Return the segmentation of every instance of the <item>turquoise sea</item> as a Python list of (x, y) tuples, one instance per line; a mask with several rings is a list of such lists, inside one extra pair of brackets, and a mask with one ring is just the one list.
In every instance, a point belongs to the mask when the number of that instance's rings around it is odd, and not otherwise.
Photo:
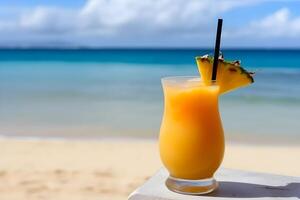
[[(3, 49), (0, 52), (0, 135), (7, 137), (11, 136), (28, 137), (98, 138), (105, 137), (157, 137), (158, 135), (163, 106), (162, 90), (160, 81), (161, 77), (180, 75), (198, 75), (197, 68), (193, 57), (214, 52), (209, 49), (78, 49), (71, 50), (39, 49), (27, 50)], [(256, 71), (255, 82), (251, 87), (241, 89), (220, 97), (220, 109), (227, 140), (236, 140), (245, 142), (256, 141), (300, 142), (300, 50), (237, 49), (228, 49), (222, 51), (226, 59), (242, 61), (242, 65), (247, 69)]]

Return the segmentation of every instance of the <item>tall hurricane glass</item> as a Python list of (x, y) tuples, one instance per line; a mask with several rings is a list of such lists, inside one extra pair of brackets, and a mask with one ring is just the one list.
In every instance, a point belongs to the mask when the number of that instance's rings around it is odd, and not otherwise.
[(222, 125), (219, 113), (218, 105), (219, 87), (213, 82), (210, 84), (204, 84), (199, 77), (168, 77), (162, 79), (164, 95), (164, 112), (161, 125), (159, 143), (161, 160), (169, 172), (169, 176), (166, 181), (166, 185), (170, 190), (181, 193), (190, 194), (201, 194), (208, 193), (217, 188), (217, 183), (213, 177), (215, 172), (222, 162), (224, 151), (224, 137)]

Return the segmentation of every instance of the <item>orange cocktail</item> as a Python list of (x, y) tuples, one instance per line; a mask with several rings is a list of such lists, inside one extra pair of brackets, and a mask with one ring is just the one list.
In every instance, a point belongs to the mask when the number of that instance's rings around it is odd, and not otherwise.
[[(218, 108), (219, 86), (213, 83), (209, 84), (204, 84), (199, 77), (170, 77), (162, 79), (165, 105), (163, 118), (161, 126), (159, 143), (161, 159), (163, 163), (168, 170), (170, 175), (166, 183), (168, 187), (172, 190), (184, 193), (206, 193), (211, 191), (216, 187), (216, 183), (213, 178), (214, 173), (221, 164), (224, 152), (224, 138), (222, 126)], [(193, 187), (186, 183), (190, 180), (194, 182)]]
[(190, 194), (204, 194), (212, 191), (217, 187), (217, 183), (213, 177), (215, 172), (221, 164), (224, 153), (224, 136), (218, 106), (218, 98), (219, 96), (235, 89), (246, 86), (254, 82), (253, 73), (246, 70), (241, 66), (239, 61), (225, 61), (222, 56), (218, 58), (217, 78), (216, 81), (211, 81), (212, 77), (214, 58), (210, 56), (206, 55), (200, 57), (196, 57), (198, 68), (200, 73), (200, 77), (171, 77), (162, 79), (165, 105), (164, 106), (164, 113), (160, 131), (160, 137), (159, 142), (161, 159), (170, 174), (166, 182), (166, 186), (171, 190), (181, 193)]

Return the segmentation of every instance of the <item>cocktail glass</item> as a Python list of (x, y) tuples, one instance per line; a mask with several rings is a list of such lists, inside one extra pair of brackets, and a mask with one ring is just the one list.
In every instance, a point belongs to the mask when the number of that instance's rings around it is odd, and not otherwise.
[(216, 171), (222, 162), (224, 151), (224, 135), (218, 107), (219, 87), (213, 80), (210, 84), (204, 84), (199, 77), (187, 76), (167, 77), (162, 79), (162, 83), (164, 94), (164, 112), (160, 131), (159, 144), (161, 160), (169, 172), (169, 176), (166, 181), (166, 186), (171, 190), (179, 193), (190, 194), (203, 194), (211, 192), (217, 188), (217, 183), (213, 176)]

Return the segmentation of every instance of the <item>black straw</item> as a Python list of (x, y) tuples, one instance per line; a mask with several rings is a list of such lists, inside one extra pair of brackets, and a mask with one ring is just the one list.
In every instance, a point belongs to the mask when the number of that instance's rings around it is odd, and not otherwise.
[(222, 29), (222, 25), (223, 19), (218, 19), (218, 21), (216, 37), (215, 47), (214, 56), (213, 68), (212, 75), (212, 80), (216, 80), (217, 73), (218, 61), (220, 49), (221, 33)]

